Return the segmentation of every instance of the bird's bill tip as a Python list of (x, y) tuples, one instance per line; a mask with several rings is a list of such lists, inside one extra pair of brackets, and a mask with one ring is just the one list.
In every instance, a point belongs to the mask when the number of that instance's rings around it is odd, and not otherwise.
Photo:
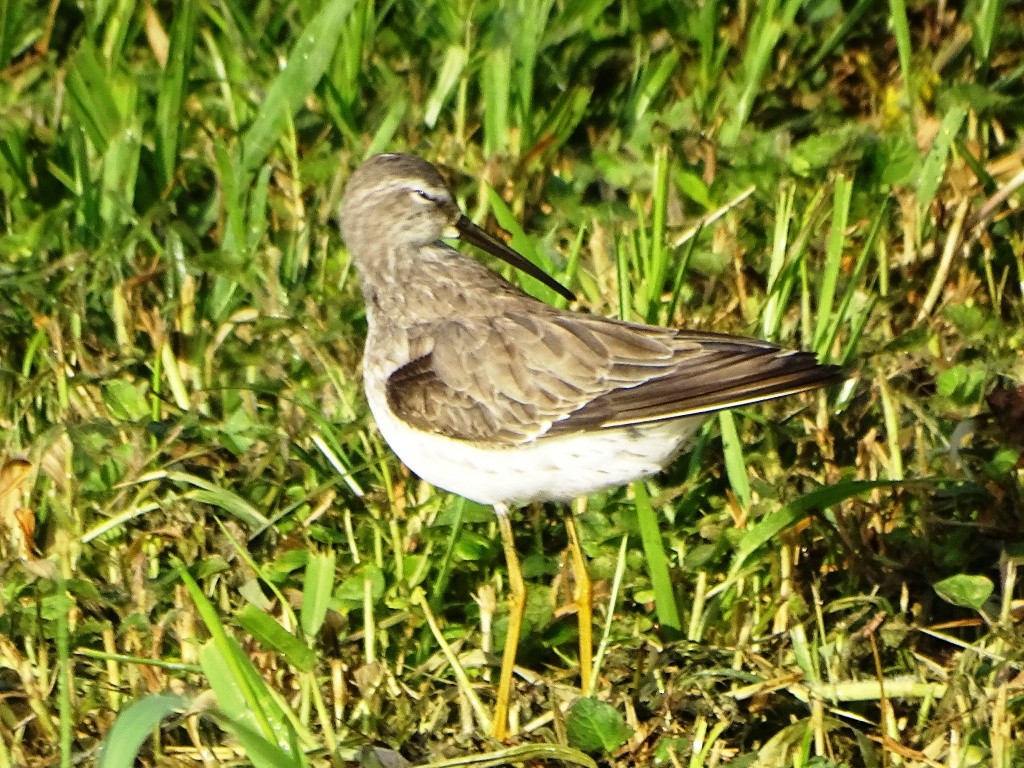
[(571, 302), (575, 299), (575, 295), (536, 265), (503, 242), (488, 233), (465, 216), (461, 214), (457, 221), (448, 227), (444, 233), (446, 237), (458, 237), (533, 277)]

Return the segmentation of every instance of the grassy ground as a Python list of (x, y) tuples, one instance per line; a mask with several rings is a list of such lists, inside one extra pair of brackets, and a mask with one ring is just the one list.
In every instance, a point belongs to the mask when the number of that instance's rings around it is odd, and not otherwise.
[[(954, 766), (1024, 764), (1024, 605), (1016, 571), (1024, 556), (1022, 474), (1024, 240), (1019, 232), (1024, 11), (1018, 2), (741, 2), (365, 2), (10, 3), (0, 3), (0, 473), (0, 766), (141, 765), (398, 765), (476, 755), (475, 764), (553, 759), (605, 765)], [(490, 512), (425, 486), (399, 465), (375, 432), (360, 391), (363, 306), (334, 220), (345, 179), (364, 156), (386, 149), (412, 150), (446, 167), (466, 209), (559, 276), (591, 312), (768, 337), (850, 366), (848, 385), (711, 420), (693, 451), (655, 482), (602, 494), (580, 505), (579, 530), (595, 582), (600, 663), (591, 698), (578, 700), (575, 609), (561, 508), (529, 508), (515, 518), (531, 596), (515, 708), (519, 734), (510, 753), (485, 735), (504, 628), (504, 564)], [(444, 651), (456, 655), (466, 675), (459, 681)]]

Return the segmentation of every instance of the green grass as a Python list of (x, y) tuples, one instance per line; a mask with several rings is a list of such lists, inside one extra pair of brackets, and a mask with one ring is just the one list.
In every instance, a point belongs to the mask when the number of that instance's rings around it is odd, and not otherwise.
[[(417, 764), (468, 755), (477, 765), (563, 760), (566, 764), (712, 766), (1015, 766), (1024, 761), (1024, 596), (1016, 575), (1024, 554), (1021, 403), (1024, 378), (1024, 251), (1017, 189), (1002, 206), (982, 207), (1020, 172), (1024, 21), (1020, 4), (983, 0), (960, 6), (913, 2), (626, 3), (366, 2), (12, 3), (0, 4), (0, 646), (0, 766), (252, 764), (256, 766), (379, 765), (385, 745)], [(849, 384), (710, 420), (690, 451), (656, 481), (600, 494), (578, 505), (580, 534), (595, 582), (598, 665), (591, 699), (577, 700), (575, 612), (562, 508), (525, 508), (514, 519), (530, 594), (515, 705), (520, 737), (506, 749), (485, 735), (505, 628), (505, 571), (492, 512), (433, 489), (408, 474), (377, 435), (360, 392), (363, 303), (334, 219), (346, 178), (365, 156), (387, 149), (413, 151), (444, 166), (468, 214), (511, 231), (517, 245), (574, 289), (588, 312), (767, 337), (849, 366)]]

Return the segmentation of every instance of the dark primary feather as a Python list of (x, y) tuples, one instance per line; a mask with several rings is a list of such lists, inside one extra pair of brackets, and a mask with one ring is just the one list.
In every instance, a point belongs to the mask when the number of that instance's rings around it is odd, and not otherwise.
[(766, 342), (725, 335), (638, 325), (592, 316), (564, 313), (547, 307), (545, 312), (531, 313), (508, 310), (484, 320), (475, 317), (472, 327), (456, 318), (429, 326), (433, 349), (396, 370), (387, 381), (388, 404), (399, 417), (419, 429), (458, 439), (514, 445), (549, 436), (632, 425), (707, 413), (815, 388), (839, 378), (838, 367), (818, 364), (812, 353), (788, 351)]

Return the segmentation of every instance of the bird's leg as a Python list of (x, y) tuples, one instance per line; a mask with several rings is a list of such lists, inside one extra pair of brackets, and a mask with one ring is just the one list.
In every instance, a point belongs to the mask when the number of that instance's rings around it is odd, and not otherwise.
[(508, 735), (508, 724), (513, 672), (520, 635), (526, 600), (526, 592), (508, 513), (508, 508), (504, 505), (495, 505), (494, 509), (497, 516), (508, 571), (509, 591), (509, 618), (505, 641), (493, 722), (494, 737), (499, 740), (504, 740)]
[(579, 541), (573, 514), (571, 509), (566, 522), (576, 590), (575, 597), (577, 605), (581, 690), (585, 696), (591, 694), (592, 655), (592, 583), (588, 574), (584, 557)]

